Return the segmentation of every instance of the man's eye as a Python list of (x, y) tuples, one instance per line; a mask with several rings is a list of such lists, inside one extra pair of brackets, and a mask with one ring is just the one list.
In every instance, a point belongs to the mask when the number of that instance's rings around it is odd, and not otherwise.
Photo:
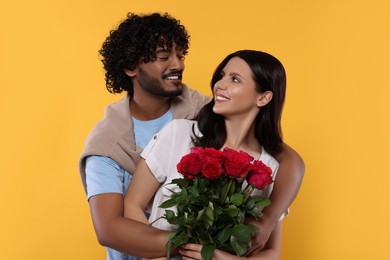
[(232, 82), (239, 83), (240, 82), (238, 78), (234, 77), (232, 77)]
[(184, 61), (186, 56), (185, 55), (182, 55), (178, 56), (178, 59)]
[(168, 59), (168, 56), (157, 56), (157, 59), (160, 60), (164, 61)]

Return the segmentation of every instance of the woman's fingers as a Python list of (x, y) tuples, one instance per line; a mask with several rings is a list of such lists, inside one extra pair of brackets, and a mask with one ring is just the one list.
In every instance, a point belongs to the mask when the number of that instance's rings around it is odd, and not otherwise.
[(183, 259), (189, 259), (202, 260), (201, 254), (202, 246), (203, 245), (195, 244), (187, 244), (181, 247), (183, 248), (180, 250), (180, 254), (183, 256)]

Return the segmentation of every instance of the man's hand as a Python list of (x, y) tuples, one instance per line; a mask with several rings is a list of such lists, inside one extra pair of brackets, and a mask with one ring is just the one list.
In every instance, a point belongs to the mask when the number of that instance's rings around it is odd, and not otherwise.
[(269, 221), (265, 221), (261, 219), (257, 220), (253, 218), (248, 218), (246, 222), (249, 224), (253, 224), (259, 228), (259, 232), (256, 233), (252, 238), (252, 243), (251, 247), (247, 250), (246, 255), (247, 256), (252, 256), (257, 254), (263, 249), (269, 238), (274, 228), (274, 225)]

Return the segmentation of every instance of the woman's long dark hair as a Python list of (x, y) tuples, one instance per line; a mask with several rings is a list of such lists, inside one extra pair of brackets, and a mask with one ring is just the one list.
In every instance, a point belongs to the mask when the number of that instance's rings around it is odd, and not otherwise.
[[(217, 67), (213, 75), (211, 83), (212, 91), (215, 83), (221, 79), (221, 72), (232, 57), (238, 57), (244, 60), (248, 64), (251, 69), (253, 78), (256, 84), (256, 89), (259, 93), (263, 93), (270, 90), (273, 94), (272, 100), (268, 104), (261, 108), (255, 120), (255, 137), (264, 148), (268, 152), (273, 155), (279, 152), (283, 141), (281, 127), (281, 115), (285, 98), (286, 86), (286, 76), (284, 68), (281, 62), (273, 56), (264, 52), (252, 50), (241, 50), (227, 56)], [(226, 140), (227, 136), (224, 119), (224, 117), (213, 112), (214, 99), (203, 107), (197, 116), (198, 126), (202, 136), (195, 136), (193, 141), (195, 146), (210, 147), (221, 149)]]

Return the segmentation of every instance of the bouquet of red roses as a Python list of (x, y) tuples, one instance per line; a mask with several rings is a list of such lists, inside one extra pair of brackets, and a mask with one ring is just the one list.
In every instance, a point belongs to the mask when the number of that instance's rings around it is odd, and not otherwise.
[[(164, 217), (167, 222), (178, 227), (175, 233), (171, 233), (168, 239), (167, 248), (168, 254), (172, 246), (179, 247), (187, 243), (203, 244), (202, 253), (203, 259), (211, 259), (216, 248), (241, 256), (245, 253), (251, 242), (251, 236), (258, 231), (258, 227), (245, 223), (245, 217), (250, 216), (258, 219), (261, 215), (261, 208), (270, 205), (269, 199), (251, 195), (254, 189), (263, 189), (273, 182), (271, 175), (272, 171), (268, 166), (244, 152), (226, 148), (222, 151), (211, 148), (192, 147), (190, 154), (183, 156), (176, 169), (185, 177), (172, 180), (172, 184), (178, 185), (181, 190), (177, 192), (172, 191), (171, 198), (160, 205), (161, 208), (177, 207), (177, 211), (166, 209)], [(248, 184), (245, 188), (241, 187), (246, 179)]]

